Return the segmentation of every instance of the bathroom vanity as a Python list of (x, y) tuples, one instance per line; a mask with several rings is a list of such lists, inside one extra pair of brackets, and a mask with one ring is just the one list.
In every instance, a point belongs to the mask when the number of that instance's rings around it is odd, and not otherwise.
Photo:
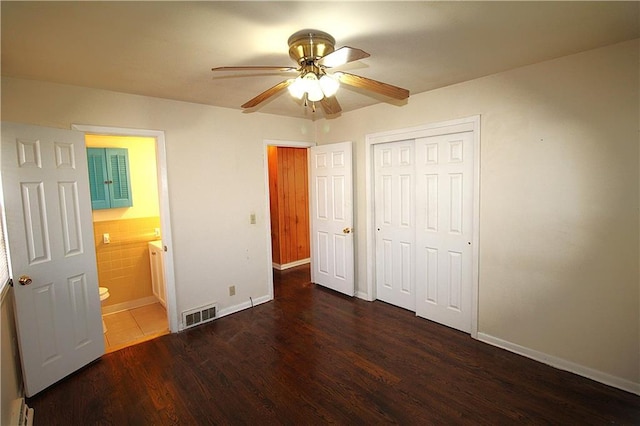
[(164, 275), (164, 253), (162, 241), (153, 241), (148, 243), (151, 273), (152, 287), (153, 294), (166, 309), (166, 289)]

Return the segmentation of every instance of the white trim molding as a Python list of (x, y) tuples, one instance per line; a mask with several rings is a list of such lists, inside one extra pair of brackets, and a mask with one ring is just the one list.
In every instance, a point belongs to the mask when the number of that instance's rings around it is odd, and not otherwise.
[(479, 247), (480, 183), (480, 128), (481, 118), (480, 115), (428, 124), (422, 126), (369, 134), (365, 138), (365, 186), (366, 208), (365, 214), (366, 250), (366, 292), (359, 291), (357, 296), (368, 301), (376, 300), (375, 287), (375, 254), (374, 187), (373, 146), (377, 144), (403, 141), (432, 136), (443, 135), (469, 131), (473, 133), (474, 155), (474, 176), (473, 211), (473, 231), (472, 244), (473, 248), (471, 322), (471, 336), (477, 339), (478, 329)]
[(265, 295), (248, 301), (219, 310), (216, 319), (245, 310), (270, 301), (273, 300), (273, 297), (269, 295)]
[(635, 383), (622, 378), (618, 377), (560, 358), (541, 352), (483, 333), (478, 333), (477, 338), (480, 341), (526, 357), (553, 367), (579, 375), (610, 386), (638, 395), (640, 395), (640, 383)]

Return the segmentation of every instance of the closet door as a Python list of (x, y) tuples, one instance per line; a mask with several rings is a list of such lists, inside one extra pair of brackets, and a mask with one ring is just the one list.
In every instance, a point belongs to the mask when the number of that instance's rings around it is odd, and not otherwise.
[(414, 193), (414, 140), (380, 144), (374, 145), (375, 205), (376, 247), (376, 289), (377, 299), (413, 311), (415, 310), (415, 270), (414, 266), (415, 250)]
[(473, 253), (472, 249), (473, 203), (473, 132), (463, 132), (416, 139), (416, 247), (416, 275), (417, 289), (416, 314), (423, 317), (465, 332), (471, 332), (471, 312)]

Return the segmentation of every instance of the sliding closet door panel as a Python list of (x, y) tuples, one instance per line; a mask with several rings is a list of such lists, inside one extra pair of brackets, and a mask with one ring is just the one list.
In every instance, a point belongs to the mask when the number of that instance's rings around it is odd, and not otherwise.
[(473, 252), (471, 247), (473, 218), (473, 132), (458, 133), (417, 139), (415, 144), (416, 160), (415, 170), (416, 182), (416, 313), (420, 316), (466, 332), (471, 332), (471, 312)]
[(377, 299), (414, 311), (415, 305), (415, 198), (414, 171), (414, 141), (404, 141), (374, 145), (376, 253), (376, 281)]

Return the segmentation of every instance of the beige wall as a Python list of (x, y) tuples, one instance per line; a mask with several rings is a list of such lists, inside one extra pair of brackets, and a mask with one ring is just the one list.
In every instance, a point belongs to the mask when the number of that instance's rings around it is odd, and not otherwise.
[[(639, 187), (639, 131), (638, 40), (509, 71), (411, 97), (406, 106), (379, 105), (342, 115), (340, 119), (318, 121), (317, 134), (319, 144), (350, 140), (356, 144), (356, 228), (365, 224), (365, 138), (367, 134), (481, 114), (481, 151), (479, 329), (481, 333), (609, 375), (640, 391), (640, 302), (638, 201)], [(357, 290), (366, 293), (366, 233), (357, 233)]]
[[(165, 132), (176, 291), (177, 312), (181, 312), (211, 302), (218, 302), (221, 310), (268, 295), (268, 228), (265, 222), (266, 200), (264, 166), (265, 149), (263, 139), (309, 141), (314, 137), (313, 122), (262, 114), (243, 114), (239, 111), (201, 105), (42, 82), (8, 78), (2, 78), (2, 120), (69, 129), (72, 123), (129, 128), (159, 129)], [(228, 296), (229, 285), (236, 285), (236, 296)], [(257, 215), (257, 225), (250, 224), (250, 213)]]
[(0, 355), (1, 359), (0, 368), (0, 425), (10, 425), (12, 402), (16, 399), (23, 396), (21, 369), (18, 355), (17, 338), (14, 321), (13, 302), (12, 288), (5, 288), (6, 292), (0, 302)]
[(133, 205), (127, 208), (103, 209), (93, 211), (93, 222), (159, 216), (159, 209), (155, 138), (147, 137), (114, 136), (106, 135), (93, 135), (87, 134), (85, 138), (86, 147), (107, 148), (126, 148), (128, 152), (131, 186)]

